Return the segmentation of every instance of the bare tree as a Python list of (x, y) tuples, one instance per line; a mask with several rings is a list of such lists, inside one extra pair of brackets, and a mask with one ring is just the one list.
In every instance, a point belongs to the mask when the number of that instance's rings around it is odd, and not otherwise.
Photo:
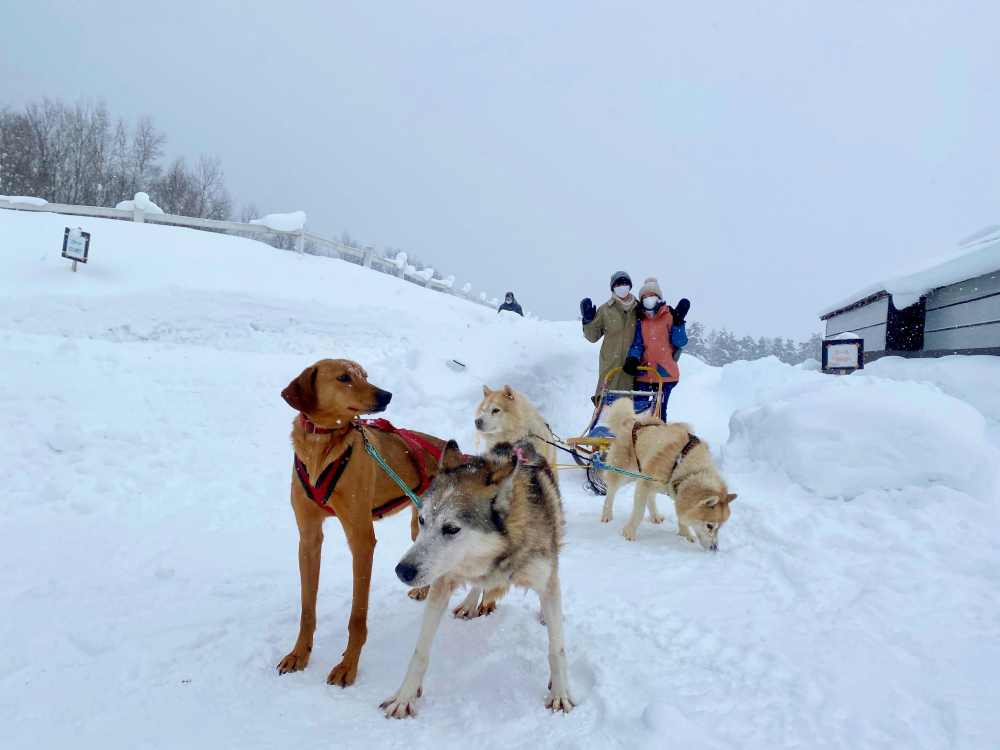
[(199, 160), (195, 174), (194, 181), (196, 188), (195, 202), (197, 213), (191, 215), (214, 219), (228, 219), (231, 212), (232, 202), (225, 185), (224, 173), (221, 164), (221, 160), (216, 156), (202, 156)]
[(149, 116), (139, 117), (132, 139), (131, 160), (131, 183), (128, 187), (131, 193), (142, 191), (148, 192), (160, 175), (161, 171), (158, 162), (163, 153), (166, 138), (164, 134), (157, 130)]
[(183, 157), (177, 157), (153, 186), (150, 192), (154, 199), (163, 210), (169, 213), (183, 215), (192, 215), (193, 206), (194, 182)]
[(238, 217), (238, 220), (242, 223), (248, 223), (252, 220), (260, 217), (260, 213), (255, 203), (251, 202), (243, 205), (240, 210)]

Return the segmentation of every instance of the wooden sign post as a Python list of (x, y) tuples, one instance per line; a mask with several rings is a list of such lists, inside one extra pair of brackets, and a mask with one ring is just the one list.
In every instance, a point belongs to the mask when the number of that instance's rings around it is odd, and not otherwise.
[(91, 235), (78, 227), (73, 229), (66, 227), (64, 232), (64, 236), (61, 256), (72, 260), (72, 271), (77, 272), (77, 262), (87, 263), (88, 258)]

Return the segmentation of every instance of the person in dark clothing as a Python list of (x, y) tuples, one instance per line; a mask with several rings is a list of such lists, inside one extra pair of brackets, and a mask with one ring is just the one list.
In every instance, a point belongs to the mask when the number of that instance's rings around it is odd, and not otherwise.
[(523, 311), (521, 305), (516, 300), (513, 292), (509, 291), (506, 294), (505, 299), (498, 309), (498, 313), (505, 310), (513, 312), (523, 317)]

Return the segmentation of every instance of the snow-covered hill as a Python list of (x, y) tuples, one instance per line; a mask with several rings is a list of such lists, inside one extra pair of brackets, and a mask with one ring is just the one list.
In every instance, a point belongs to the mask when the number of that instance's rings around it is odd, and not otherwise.
[[(530, 395), (561, 435), (581, 430), (588, 415), (597, 354), (574, 323), (546, 323), (511, 317), (339, 261), (282, 253), (252, 241), (176, 228), (0, 211), (0, 347), (4, 376), (0, 397), (0, 745), (13, 748), (404, 747), (994, 748), (1000, 744), (994, 684), (1000, 661), (1000, 518), (997, 477), (1000, 360), (985, 358), (879, 362), (861, 375), (838, 379), (768, 360), (711, 368), (685, 356), (671, 414), (710, 441), (738, 498), (717, 555), (706, 554), (662, 527), (643, 525), (634, 544), (619, 536), (627, 497), (611, 526), (599, 524), (600, 501), (582, 491), (576, 471), (562, 473), (568, 529), (562, 564), (570, 673), (578, 708), (569, 716), (549, 716), (542, 707), (548, 667), (534, 600), (512, 594), (494, 616), (471, 622), (447, 620), (439, 632), (417, 720), (386, 722), (376, 705), (396, 688), (414, 643), (421, 612), (391, 571), (409, 541), (405, 514), (379, 524), (368, 639), (357, 684), (344, 691), (324, 683), (344, 647), (351, 586), (349, 558), (336, 522), (328, 524), (315, 651), (308, 671), (279, 678), (273, 667), (294, 641), (298, 617), (297, 535), (288, 502), (290, 411), (277, 394), (290, 378), (320, 356), (346, 356), (364, 363), (373, 382), (396, 393), (387, 417), (473, 446), (472, 413), (484, 385), (510, 384)], [(57, 252), (68, 221), (92, 232), (91, 262), (74, 275)], [(463, 373), (445, 366), (453, 356), (469, 364)]]

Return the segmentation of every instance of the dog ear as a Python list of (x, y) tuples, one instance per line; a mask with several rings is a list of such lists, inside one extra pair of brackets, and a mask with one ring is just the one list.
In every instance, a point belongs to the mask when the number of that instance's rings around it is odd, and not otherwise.
[(725, 501), (726, 503), (730, 503), (737, 499), (738, 495), (735, 493), (727, 493)]
[(300, 412), (307, 412), (315, 410), (317, 406), (316, 385), (319, 367), (313, 366), (306, 369), (290, 383), (281, 393), (282, 398), (294, 409)]
[(489, 387), (488, 385), (483, 385), (483, 393), (484, 397), (489, 397), (493, 392)]
[(444, 447), (438, 467), (438, 471), (451, 470), (464, 463), (465, 457), (460, 450), (456, 440), (449, 440)]
[(506, 441), (496, 445), (487, 455), (487, 459), (485, 483), (489, 485), (499, 484), (511, 476), (517, 465), (518, 458), (512, 445)]
[(718, 505), (720, 501), (719, 497), (715, 495), (706, 497), (702, 502), (701, 505), (708, 507), (714, 507)]
[(514, 392), (510, 385), (503, 385), (503, 392), (504, 396), (510, 400), (514, 400), (515, 396)]

